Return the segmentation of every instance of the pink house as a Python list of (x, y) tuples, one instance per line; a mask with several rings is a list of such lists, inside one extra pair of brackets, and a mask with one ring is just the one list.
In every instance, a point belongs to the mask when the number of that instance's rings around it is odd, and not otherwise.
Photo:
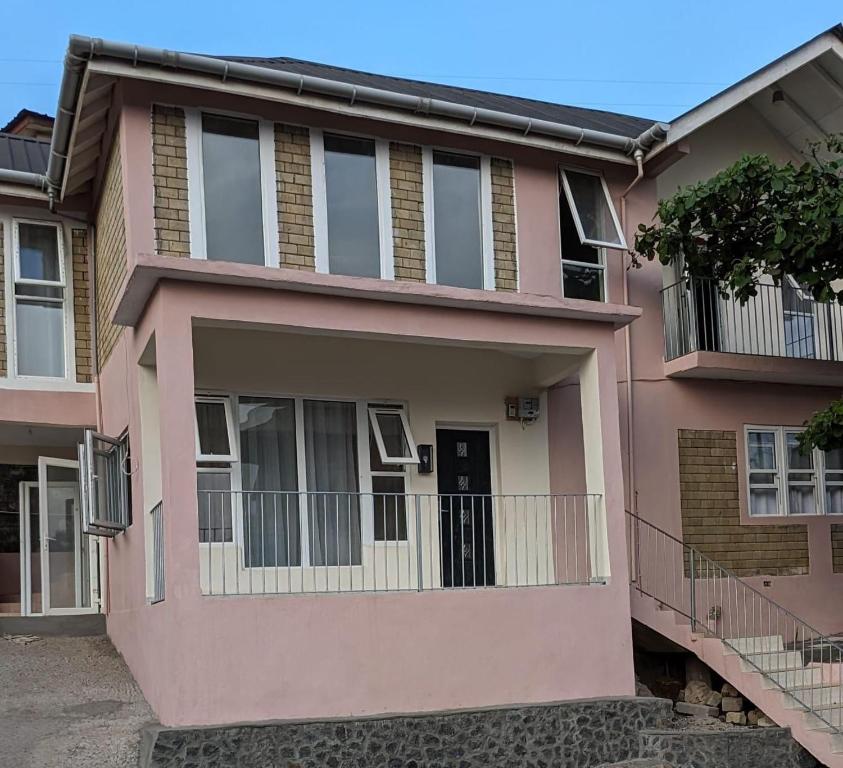
[[(838, 660), (828, 636), (843, 630), (839, 600), (843, 550), (843, 464), (835, 453), (796, 463), (791, 437), (809, 414), (839, 392), (843, 376), (841, 309), (815, 305), (796, 285), (764, 286), (754, 304), (740, 307), (706, 284), (687, 285), (655, 264), (629, 272), (627, 250), (639, 222), (651, 221), (656, 200), (754, 150), (798, 162), (806, 136), (843, 129), (843, 44), (837, 27), (668, 125), (643, 119), (370, 74), (290, 59), (226, 59), (71, 37), (52, 142), (0, 133), (0, 250), (4, 291), (0, 315), (0, 479), (9, 544), (0, 555), (0, 612), (13, 615), (105, 614), (107, 631), (164, 726), (188, 726), (440, 711), (635, 695), (632, 626), (646, 625), (701, 656), (830, 766), (840, 724)], [(731, 625), (723, 584), (799, 616), (829, 655), (801, 660), (827, 703), (804, 700), (790, 681), (763, 688), (779, 672), (768, 655), (795, 653), (806, 634), (768, 622)], [(655, 600), (691, 623), (667, 626)], [(674, 585), (673, 601), (656, 586)]]

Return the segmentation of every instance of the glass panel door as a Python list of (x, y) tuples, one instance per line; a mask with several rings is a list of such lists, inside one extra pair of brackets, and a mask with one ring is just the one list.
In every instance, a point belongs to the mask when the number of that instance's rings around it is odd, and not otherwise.
[(80, 613), (93, 611), (92, 588), (96, 582), (95, 557), (96, 544), (93, 538), (82, 533), (78, 463), (74, 461), (40, 457), (39, 462), (39, 484), (40, 530), (42, 537), (42, 569), (43, 605), (44, 613)]
[(43, 613), (42, 592), (42, 549), (40, 531), (40, 514), (37, 482), (20, 482), (20, 500), (21, 518), (23, 534), (21, 538), (22, 568), (22, 599), (21, 614), (26, 615)]

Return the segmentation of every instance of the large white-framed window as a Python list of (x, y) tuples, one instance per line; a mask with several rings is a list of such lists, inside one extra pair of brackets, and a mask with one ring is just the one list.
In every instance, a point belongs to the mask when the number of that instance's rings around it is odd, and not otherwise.
[(354, 399), (296, 396), (216, 395), (196, 394), (197, 487), (199, 506), (199, 543), (240, 543), (244, 567), (279, 567), (361, 565), (363, 544), (407, 541), (406, 498), (409, 465), (419, 462), (404, 403), (385, 403)]
[(11, 331), (12, 365), (11, 370), (16, 378), (30, 379), (67, 380), (69, 371), (73, 370), (69, 326), (70, 322), (67, 299), (68, 285), (62, 224), (57, 222), (23, 219), (12, 219), (13, 265), (10, 298), (13, 308), (7, 321)]
[(804, 455), (799, 451), (797, 439), (802, 429), (776, 426), (746, 426), (745, 432), (748, 502), (749, 515), (754, 516), (789, 516), (835, 514), (843, 514), (843, 451), (822, 452), (817, 448)]
[(494, 290), (495, 286), (492, 216), (491, 166), (490, 157), (428, 147), (422, 149), (426, 268), (427, 282), (455, 287)]
[(608, 188), (602, 176), (594, 172), (568, 168), (560, 168), (559, 209), (562, 287), (563, 297), (598, 301), (607, 301), (606, 260), (606, 248), (624, 249), (626, 245)]
[(393, 236), (388, 142), (383, 140), (311, 129), (310, 133), (313, 194), (315, 263), (318, 272), (340, 275), (394, 279)]
[(278, 267), (277, 201), (275, 189), (274, 131), (272, 122), (248, 116), (230, 114), (217, 111), (188, 108), (185, 113), (191, 258)]

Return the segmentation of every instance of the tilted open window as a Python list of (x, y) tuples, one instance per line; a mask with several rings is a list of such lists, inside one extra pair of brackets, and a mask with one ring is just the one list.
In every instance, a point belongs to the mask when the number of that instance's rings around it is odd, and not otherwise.
[(83, 515), (83, 530), (86, 534), (112, 537), (126, 529), (130, 523), (128, 476), (126, 472), (127, 446), (125, 441), (86, 430), (83, 443), (78, 446), (80, 473), (80, 498)]
[(230, 399), (226, 397), (199, 396), (195, 397), (195, 414), (197, 457), (197, 462), (232, 462), (237, 460), (234, 430)]
[(617, 249), (626, 249), (626, 244), (614, 206), (605, 181), (602, 176), (584, 171), (568, 169), (561, 169), (563, 187), (580, 241), (584, 245)]
[(417, 450), (405, 412), (402, 408), (370, 407), (368, 411), (373, 433), (381, 462), (386, 465), (418, 464), (419, 460)]

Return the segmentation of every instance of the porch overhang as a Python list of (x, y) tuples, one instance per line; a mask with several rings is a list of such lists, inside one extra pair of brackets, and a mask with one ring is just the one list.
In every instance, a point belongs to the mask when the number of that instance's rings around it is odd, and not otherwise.
[(290, 269), (166, 257), (147, 254), (139, 254), (129, 274), (114, 313), (113, 320), (116, 324), (135, 327), (142, 316), (149, 299), (161, 281), (259, 288), (271, 290), (362, 299), (397, 304), (407, 304), (584, 321), (611, 325), (615, 329), (623, 328), (642, 314), (638, 307), (516, 292), (499, 292), (449, 287), (430, 284), (332, 275)]

